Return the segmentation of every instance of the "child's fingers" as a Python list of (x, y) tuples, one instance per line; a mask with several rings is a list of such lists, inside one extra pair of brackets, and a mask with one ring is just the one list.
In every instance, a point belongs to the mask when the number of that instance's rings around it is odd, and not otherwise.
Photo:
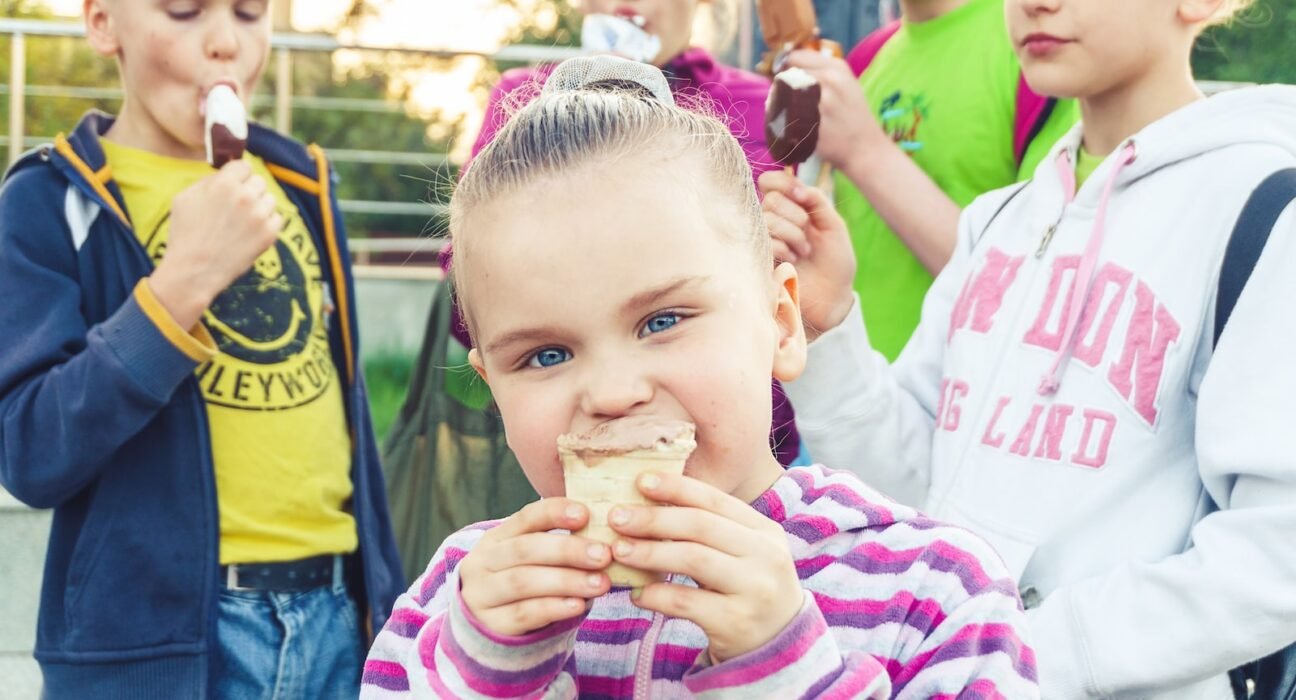
[(786, 262), (796, 264), (800, 259), (787, 245), (777, 238), (773, 238), (771, 242), (772, 256), (775, 262)]
[(728, 608), (723, 594), (682, 585), (663, 583), (654, 583), (645, 587), (634, 601), (641, 608), (657, 612), (669, 617), (690, 620), (705, 630), (715, 629), (724, 622), (720, 619)]
[(483, 555), (480, 562), (487, 571), (496, 572), (519, 566), (531, 565), (567, 567), (595, 571), (605, 568), (610, 560), (610, 551), (607, 545), (576, 536), (550, 532), (527, 533), (501, 541), (492, 546), (479, 548)]
[(811, 187), (805, 187), (794, 196), (807, 213), (811, 224), (808, 228), (818, 232), (827, 232), (845, 228), (845, 223), (833, 204), (821, 190)]
[(764, 211), (774, 214), (786, 220), (796, 227), (803, 227), (810, 221), (810, 215), (801, 205), (788, 198), (783, 192), (774, 191), (768, 194), (762, 202), (762, 207)]
[(227, 178), (232, 181), (238, 183), (243, 183), (249, 181), (252, 177), (254, 172), (250, 164), (244, 160), (240, 159), (229, 161), (220, 168), (217, 174), (223, 178)]
[(839, 60), (815, 50), (807, 49), (799, 49), (789, 53), (787, 57), (787, 66), (796, 67), (811, 73), (818, 79), (820, 73), (830, 70), (835, 62)]
[(584, 526), (588, 518), (588, 510), (584, 505), (565, 498), (556, 497), (542, 499), (526, 506), (483, 535), (483, 541), (499, 541), (530, 532), (543, 532), (556, 529), (576, 530)]
[(607, 592), (610, 586), (609, 578), (603, 573), (548, 566), (518, 566), (483, 577), (473, 582), (471, 586), (465, 585), (462, 595), (472, 608), (479, 610), (492, 609), (531, 599), (577, 597), (584, 599), (594, 598)]
[(766, 531), (771, 525), (781, 533), (781, 528), (759, 513), (749, 505), (706, 483), (684, 475), (649, 472), (639, 477), (637, 484), (641, 492), (652, 500), (660, 503), (697, 508), (710, 512), (749, 528)]
[(478, 619), (492, 631), (507, 636), (518, 636), (541, 629), (551, 624), (578, 616), (584, 612), (586, 607), (586, 600), (578, 597), (550, 597), (525, 600), (477, 614)]
[(805, 230), (776, 215), (765, 213), (766, 224), (772, 240), (783, 244), (800, 257), (810, 255), (812, 249)]
[(633, 538), (653, 540), (671, 540), (695, 542), (734, 556), (747, 556), (760, 547), (761, 543), (751, 530), (729, 519), (706, 510), (687, 507), (636, 506), (618, 505), (609, 512), (609, 524), (619, 534)]
[(730, 593), (742, 582), (742, 559), (704, 544), (690, 541), (668, 541), (621, 538), (613, 546), (613, 555), (617, 561), (637, 569), (667, 573), (683, 574), (693, 579), (700, 585), (709, 589)]
[(782, 169), (765, 171), (758, 178), (757, 185), (763, 196), (768, 197), (771, 193), (780, 192), (786, 196), (801, 184), (795, 176)]

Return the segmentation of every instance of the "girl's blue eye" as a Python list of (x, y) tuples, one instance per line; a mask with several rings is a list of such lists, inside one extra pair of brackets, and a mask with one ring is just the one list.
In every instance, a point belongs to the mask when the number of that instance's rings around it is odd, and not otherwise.
[(650, 318), (640, 333), (640, 337), (662, 332), (676, 325), (681, 319), (680, 314), (670, 313), (663, 313)]
[(532, 355), (528, 362), (528, 367), (541, 368), (552, 367), (567, 361), (571, 358), (570, 354), (567, 350), (560, 348), (546, 348), (538, 351)]

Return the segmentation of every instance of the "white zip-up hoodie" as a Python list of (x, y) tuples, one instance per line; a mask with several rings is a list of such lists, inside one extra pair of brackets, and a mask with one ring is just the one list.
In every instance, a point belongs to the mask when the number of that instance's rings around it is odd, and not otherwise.
[(925, 298), (920, 327), (893, 366), (871, 349), (857, 311), (812, 344), (806, 374), (787, 388), (812, 455), (824, 463), (853, 468), (875, 487), (988, 538), (1020, 581), (1045, 698), (1230, 698), (1225, 670), (1296, 641), (1296, 310), (1296, 206), (1283, 213), (1216, 349), (1212, 343), (1217, 285), (1224, 249), (1244, 203), (1259, 183), (1276, 170), (1296, 166), (1296, 88), (1266, 87), (1236, 91), (1192, 104), (1154, 123), (1123, 145), (1074, 193), (1079, 127), (1061, 141), (1028, 184), (982, 196), (963, 213), (956, 252)]

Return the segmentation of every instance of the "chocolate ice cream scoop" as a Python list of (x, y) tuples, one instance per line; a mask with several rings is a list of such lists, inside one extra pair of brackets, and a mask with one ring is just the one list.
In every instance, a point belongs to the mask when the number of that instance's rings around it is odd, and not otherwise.
[(771, 155), (779, 164), (788, 167), (802, 164), (816, 152), (819, 124), (819, 102), (822, 88), (812, 75), (799, 68), (790, 68), (776, 74), (766, 105), (765, 135), (767, 148)]
[(219, 83), (208, 92), (205, 103), (205, 136), (207, 161), (215, 168), (219, 168), (229, 161), (240, 159), (245, 151), (248, 134), (248, 127), (245, 107), (231, 87)]
[(639, 450), (658, 451), (692, 450), (695, 445), (694, 439), (695, 429), (693, 424), (684, 421), (647, 416), (630, 416), (602, 423), (585, 432), (561, 435), (558, 439), (558, 450), (567, 452), (598, 455), (623, 454)]

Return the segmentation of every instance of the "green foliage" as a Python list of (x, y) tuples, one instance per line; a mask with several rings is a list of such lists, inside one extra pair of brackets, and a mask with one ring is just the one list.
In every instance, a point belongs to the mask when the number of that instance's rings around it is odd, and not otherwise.
[[(118, 86), (117, 70), (112, 61), (103, 59), (94, 53), (81, 38), (26, 36), (26, 81), (29, 86), (63, 86), (98, 88)], [(51, 137), (60, 132), (68, 132), (87, 109), (115, 110), (120, 102), (116, 99), (93, 99), (62, 97), (29, 97), (24, 103), (25, 132), (27, 136)], [(53, 18), (48, 9), (37, 0), (0, 0), (0, 17), (47, 20)], [(4, 109), (7, 114), (10, 97), (7, 84), (10, 75), (12, 38), (5, 36), (0, 39), (0, 80), (4, 81)], [(8, 123), (6, 119), (1, 126), (8, 137)]]
[[(411, 115), (405, 107), (407, 94), (392, 90), (384, 70), (393, 70), (411, 60), (407, 55), (365, 56), (367, 62), (335, 77), (331, 56), (319, 53), (301, 53), (293, 55), (293, 93), (295, 97), (361, 100), (383, 100), (386, 111), (377, 106), (366, 111), (295, 107), (292, 116), (292, 135), (302, 141), (318, 143), (332, 149), (387, 151), (427, 155), (427, 164), (442, 160), (461, 125), (442, 120), (437, 113), (426, 119)], [(445, 166), (431, 167), (407, 164), (378, 164), (335, 161), (334, 166), (340, 178), (337, 195), (342, 199), (394, 202), (418, 202), (429, 200), (426, 181), (445, 176)], [(357, 237), (377, 233), (419, 234), (425, 225), (426, 219), (406, 215), (349, 213), (346, 217), (350, 235)], [(267, 103), (256, 116), (271, 122), (273, 107)], [(265, 90), (271, 93), (275, 90), (273, 74), (262, 80)], [(429, 134), (432, 127), (447, 136), (433, 140)]]
[(364, 361), (364, 374), (375, 432), (380, 446), (384, 441), (399, 412), (409, 386), (414, 358), (406, 355), (391, 353), (381, 353), (370, 357)]
[(1206, 33), (1199, 41), (1193, 57), (1195, 74), (1199, 79), (1264, 83), (1280, 82), (1296, 84), (1296, 55), (1292, 49), (1292, 37), (1296, 35), (1296, 5), (1287, 0), (1257, 0), (1257, 4), (1227, 26), (1214, 28)]

